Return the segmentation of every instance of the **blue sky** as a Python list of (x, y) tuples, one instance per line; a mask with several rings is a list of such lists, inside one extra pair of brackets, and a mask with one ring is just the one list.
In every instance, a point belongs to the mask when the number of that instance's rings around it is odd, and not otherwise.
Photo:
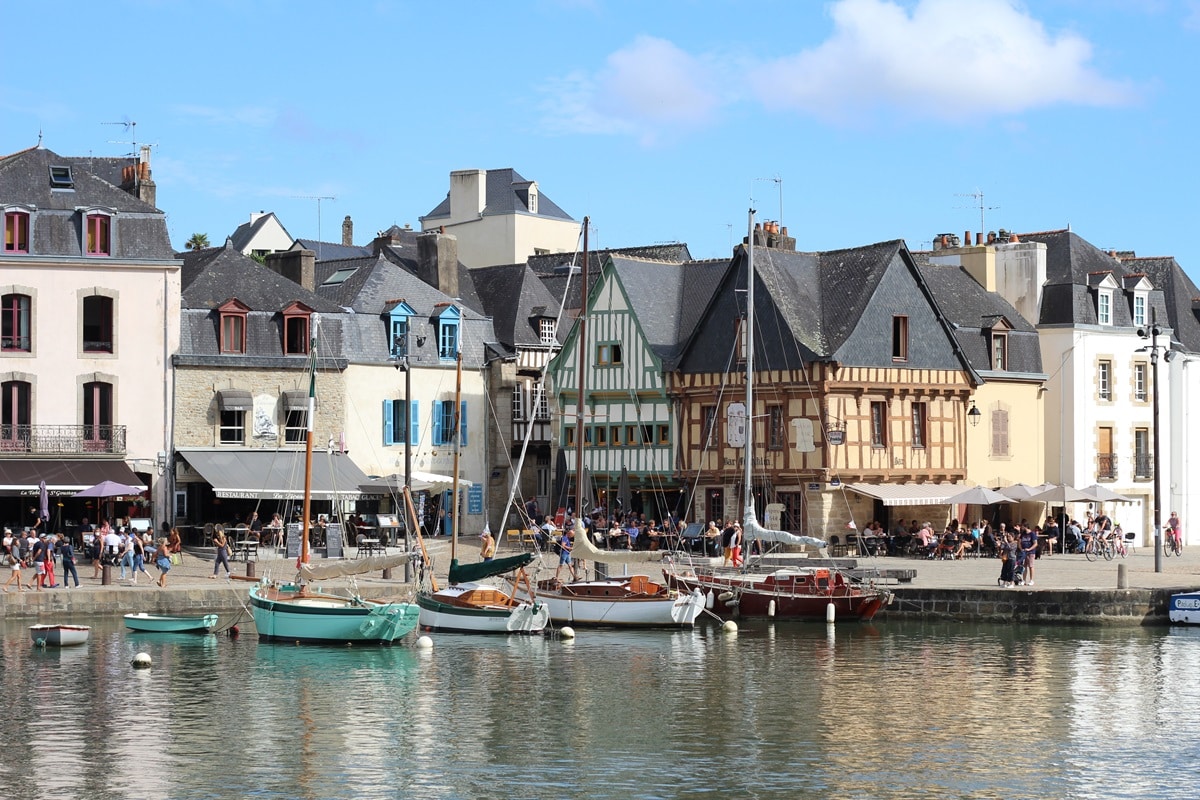
[(109, 0), (67, 26), (58, 25), (74, 5), (0, 0), (7, 35), (0, 60), (0, 151), (13, 152), (38, 142), (63, 155), (122, 155), (136, 142), (154, 144), (153, 171), (176, 248), (196, 231), (219, 243), (255, 210), (274, 210), (293, 236), (316, 238), (320, 202), (321, 238), (338, 241), (342, 217), (352, 215), (359, 244), (393, 223), (414, 225), (445, 196), (452, 169), (513, 167), (575, 218), (592, 217), (594, 247), (686, 241), (696, 257), (724, 257), (745, 232), (745, 210), (752, 202), (763, 219), (781, 219), (804, 250), (834, 249), (899, 238), (923, 250), (937, 233), (981, 229), (977, 193), (982, 191), (988, 231), (1072, 228), (1099, 247), (1176, 256), (1192, 276), (1200, 276), (1195, 148), (1200, 7), (1199, 0), (791, 0), (787, 2), (610, 2), (606, 0), (532, 0), (524, 3)]

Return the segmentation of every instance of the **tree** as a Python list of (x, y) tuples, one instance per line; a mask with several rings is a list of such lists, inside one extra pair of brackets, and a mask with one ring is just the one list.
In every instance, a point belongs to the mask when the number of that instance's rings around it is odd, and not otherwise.
[(195, 250), (204, 249), (210, 247), (209, 239), (205, 233), (193, 233), (185, 244), (186, 249), (191, 250)]

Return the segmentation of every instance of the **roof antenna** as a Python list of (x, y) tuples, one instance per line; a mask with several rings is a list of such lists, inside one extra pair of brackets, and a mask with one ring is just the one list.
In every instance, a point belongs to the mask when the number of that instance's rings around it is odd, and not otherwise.
[[(990, 207), (986, 207), (984, 203), (984, 192), (980, 189), (976, 189), (976, 191), (971, 193), (958, 193), (954, 196), (974, 198), (980, 214), (980, 232), (986, 234), (987, 230), (985, 223), (985, 211), (990, 210), (999, 210), (1000, 206)], [(969, 246), (971, 242), (965, 242), (964, 245)], [(960, 209), (966, 207), (956, 207)]]
[(317, 251), (316, 260), (321, 262), (322, 258), (321, 219), (321, 203), (323, 200), (336, 201), (336, 196), (296, 196), (292, 199), (298, 199), (315, 200), (317, 204), (318, 227), (317, 234)]
[(102, 122), (101, 125), (119, 125), (123, 127), (123, 132), (130, 134), (130, 140), (126, 141), (109, 140), (108, 143), (129, 145), (133, 148), (133, 152), (127, 155), (134, 157), (139, 156), (138, 144), (136, 140), (136, 121), (130, 120), (126, 115), (123, 121), (117, 122)]
[(37, 147), (39, 150), (42, 146), (43, 136), (43, 131), (39, 127)]

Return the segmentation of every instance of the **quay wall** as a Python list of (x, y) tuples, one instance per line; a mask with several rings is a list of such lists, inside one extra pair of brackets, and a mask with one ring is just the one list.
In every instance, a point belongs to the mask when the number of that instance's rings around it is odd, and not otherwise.
[(1101, 626), (1106, 625), (1168, 625), (1168, 605), (1172, 594), (1192, 590), (1188, 588), (1120, 589), (1107, 590), (1085, 589), (1053, 590), (930, 588), (903, 587), (895, 589), (893, 602), (877, 614), (876, 620), (901, 619), (950, 619), (969, 622), (1064, 624)]

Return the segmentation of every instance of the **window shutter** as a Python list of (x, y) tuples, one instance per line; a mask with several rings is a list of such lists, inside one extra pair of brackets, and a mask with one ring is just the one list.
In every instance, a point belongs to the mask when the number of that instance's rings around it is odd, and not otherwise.
[(420, 423), (418, 409), (418, 400), (409, 400), (409, 441), (412, 446), (419, 445), (419, 435)]
[(467, 412), (467, 401), (461, 401), (460, 406), (459, 424), (460, 436), (459, 447), (465, 447), (468, 443)]
[(442, 403), (436, 401), (433, 405), (433, 430), (432, 441), (435, 446), (444, 444), (442, 437)]
[(394, 444), (393, 415), (393, 400), (384, 399), (383, 402), (383, 442), (385, 446)]

